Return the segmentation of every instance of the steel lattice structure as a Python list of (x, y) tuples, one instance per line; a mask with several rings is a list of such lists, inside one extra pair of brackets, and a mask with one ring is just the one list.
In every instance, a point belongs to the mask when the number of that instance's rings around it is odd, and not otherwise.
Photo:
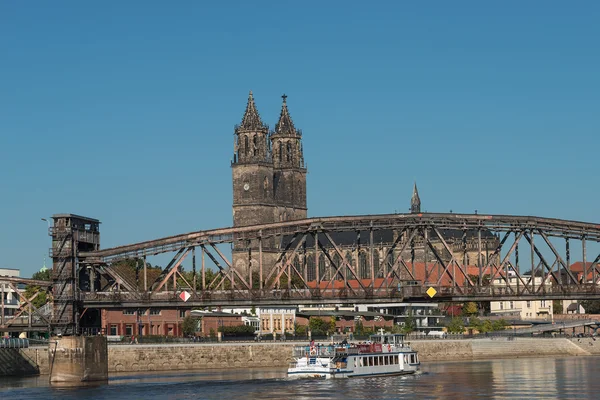
[[(201, 231), (91, 252), (78, 252), (79, 264), (107, 277), (112, 284), (100, 291), (81, 292), (79, 298), (86, 307), (115, 307), (172, 306), (181, 301), (178, 296), (184, 289), (191, 294), (189, 306), (336, 303), (409, 301), (429, 301), (428, 288), (435, 288), (434, 301), (484, 301), (502, 299), (583, 299), (600, 297), (598, 286), (600, 254), (588, 256), (588, 243), (600, 243), (600, 224), (525, 216), (416, 213), (315, 218), (252, 226)], [(122, 277), (111, 265), (126, 258), (139, 259), (140, 280), (145, 280), (142, 287)], [(148, 282), (145, 257), (169, 252), (176, 253), (157, 279)], [(236, 266), (217, 245), (230, 244), (237, 254), (247, 254), (248, 266)], [(581, 249), (583, 270), (580, 275), (570, 270), (571, 252), (575, 245)], [(194, 274), (191, 283), (179, 270), (183, 260), (191, 254)], [(210, 282), (205, 279), (205, 255), (218, 269), (218, 274)], [(202, 253), (201, 267), (196, 269), (196, 249)], [(278, 243), (276, 249), (263, 243)], [(164, 289), (172, 281), (170, 290)]]

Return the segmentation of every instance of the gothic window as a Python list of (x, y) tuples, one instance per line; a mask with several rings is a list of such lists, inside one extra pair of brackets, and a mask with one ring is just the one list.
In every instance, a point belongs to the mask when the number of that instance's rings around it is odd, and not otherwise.
[(265, 175), (263, 182), (263, 184), (264, 196), (267, 197), (268, 195), (269, 180)]
[(244, 150), (244, 154), (247, 155), (248, 155), (249, 145), (249, 141), (247, 136), (245, 136), (244, 139), (244, 146), (245, 144)]
[[(346, 254), (345, 258), (347, 263), (348, 264), (353, 267), (355, 266), (355, 262), (351, 252), (349, 250)], [(346, 267), (341, 269), (346, 271), (346, 275), (348, 278), (349, 280), (352, 276), (353, 278), (352, 274), (349, 269), (348, 266), (344, 266)]]
[(298, 184), (298, 190), (297, 188), (298, 195), (298, 199), (301, 203), (303, 200), (303, 189), (301, 181), (299, 179)]
[(287, 150), (286, 152), (287, 162), (290, 162), (291, 160), (291, 146), (289, 142), (287, 142), (286, 149)]
[(343, 279), (343, 276), (341, 272), (343, 270), (340, 268), (341, 264), (341, 259), (340, 255), (336, 252), (334, 255), (333, 260), (334, 265), (331, 265), (332, 273), (333, 275), (339, 267), (340, 269), (340, 270), (336, 277), (336, 279), (341, 280)]
[(254, 156), (257, 156), (258, 153), (257, 138), (255, 134), (253, 137), (253, 152)]
[(373, 259), (374, 269), (376, 276), (380, 278), (383, 277), (383, 272), (379, 270), (380, 268), (379, 256), (379, 252), (378, 250), (374, 250), (373, 255)]
[(279, 141), (279, 154), (278, 152), (279, 161), (282, 162), (283, 160), (283, 142), (281, 141)]
[[(294, 259), (293, 264), (296, 270), (299, 271), (300, 271), (300, 265), (301, 267), (300, 261), (298, 256), (296, 255)], [(292, 268), (291, 272), (292, 278), (295, 274), (297, 277), (295, 270), (294, 272)]]
[(325, 258), (324, 254), (321, 254), (319, 257), (319, 265), (318, 263), (319, 269), (319, 274), (322, 276), (325, 270), (326, 266), (325, 262)]
[(314, 254), (311, 254), (307, 256), (307, 281), (315, 281), (316, 279), (316, 269), (315, 258)]
[(362, 280), (363, 279), (367, 278), (369, 275), (369, 264), (367, 258), (367, 254), (364, 252), (360, 252), (359, 255), (359, 276)]

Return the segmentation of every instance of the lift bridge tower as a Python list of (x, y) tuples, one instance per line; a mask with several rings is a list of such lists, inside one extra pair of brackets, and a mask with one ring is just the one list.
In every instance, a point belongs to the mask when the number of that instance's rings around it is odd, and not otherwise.
[(88, 281), (87, 271), (79, 266), (77, 257), (79, 252), (95, 251), (100, 249), (100, 243), (99, 220), (72, 214), (54, 214), (53, 219), (53, 225), (50, 229), (50, 235), (52, 239), (52, 245), (50, 252), (53, 262), (52, 276), (53, 286), (53, 315), (51, 322), (53, 333), (68, 336), (81, 334), (79, 325), (80, 311), (82, 307), (79, 297), (80, 282)]

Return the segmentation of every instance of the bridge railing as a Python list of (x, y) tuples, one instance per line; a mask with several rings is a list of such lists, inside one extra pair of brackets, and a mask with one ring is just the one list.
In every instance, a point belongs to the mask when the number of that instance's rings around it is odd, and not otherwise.
[(29, 346), (29, 340), (27, 339), (15, 338), (0, 338), (0, 348), (28, 348)]

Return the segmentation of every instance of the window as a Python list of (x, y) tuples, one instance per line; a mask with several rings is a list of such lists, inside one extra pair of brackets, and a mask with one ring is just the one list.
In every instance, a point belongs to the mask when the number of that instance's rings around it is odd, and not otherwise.
[(133, 326), (131, 324), (127, 324), (125, 328), (125, 335), (130, 336), (133, 334)]
[(290, 162), (291, 160), (291, 146), (289, 142), (287, 144), (287, 155), (286, 153), (287, 158), (287, 162)]
[(126, 309), (124, 310), (123, 311), (123, 315), (135, 315), (135, 309)]
[(149, 311), (149, 315), (161, 315), (161, 310), (159, 309), (151, 308)]
[(531, 308), (531, 301), (527, 301), (527, 308)]
[(257, 137), (255, 136), (253, 136), (253, 143), (254, 147), (253, 152), (254, 156), (257, 156), (258, 152), (257, 143)]
[(118, 335), (118, 329), (117, 325), (111, 325), (110, 328), (110, 335)]
[(511, 310), (514, 309), (514, 302), (512, 301), (510, 301), (510, 308)]
[(185, 318), (186, 316), (186, 310), (179, 310), (179, 318)]
[(544, 308), (546, 307), (546, 300), (541, 300), (541, 307)]
[(245, 136), (244, 140), (245, 148), (244, 146), (244, 151), (245, 155), (248, 155), (249, 145), (249, 141), (247, 136)]
[(504, 309), (504, 305), (503, 302), (500, 302), (500, 310), (503, 310)]

